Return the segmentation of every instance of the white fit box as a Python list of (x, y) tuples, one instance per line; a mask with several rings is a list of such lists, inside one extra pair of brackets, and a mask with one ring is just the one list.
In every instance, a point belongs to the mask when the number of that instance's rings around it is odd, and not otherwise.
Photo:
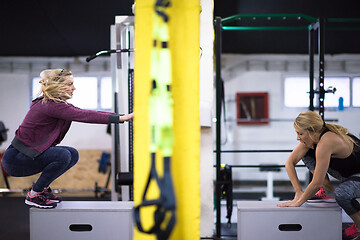
[(133, 202), (100, 201), (62, 201), (56, 208), (50, 209), (46, 209), (30, 208), (30, 240), (90, 240), (131, 240), (133, 235), (133, 216), (132, 212), (133, 206)]
[(316, 207), (311, 207), (305, 204), (300, 207), (292, 207), (280, 208), (275, 205), (280, 202), (272, 201), (237, 201), (237, 240), (264, 240), (262, 239), (274, 240), (341, 240), (342, 222), (341, 207), (322, 208)]

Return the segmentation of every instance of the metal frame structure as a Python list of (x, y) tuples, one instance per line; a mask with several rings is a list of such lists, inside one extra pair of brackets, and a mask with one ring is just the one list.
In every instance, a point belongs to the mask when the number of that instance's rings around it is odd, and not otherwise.
[[(324, 108), (325, 93), (327, 93), (324, 88), (325, 66), (324, 53), (325, 55), (325, 24), (328, 23), (360, 22), (358, 18), (347, 19), (323, 18), (316, 18), (302, 14), (239, 14), (222, 19), (217, 16), (214, 21), (215, 34), (216, 78), (216, 148), (214, 152), (216, 153), (216, 182), (215, 186), (216, 210), (216, 236), (221, 237), (221, 211), (220, 198), (221, 194), (220, 189), (222, 182), (220, 181), (221, 157), (221, 153), (226, 151), (221, 151), (221, 100), (222, 94), (221, 65), (222, 43), (222, 31), (304, 31), (308, 31), (309, 72), (310, 87), (309, 93), (309, 110), (314, 110), (314, 98), (315, 94), (319, 94), (319, 113), (324, 120)], [(305, 20), (306, 25), (302, 26), (237, 26), (232, 25), (224, 26), (225, 24), (229, 24), (240, 19), (249, 19), (256, 20), (261, 19), (270, 20), (275, 19), (290, 20)], [(314, 57), (316, 41), (318, 45), (319, 65), (319, 90), (314, 91)], [(359, 26), (343, 27), (330, 27), (326, 29), (337, 30), (360, 30)], [(268, 152), (287, 151), (289, 150), (264, 150), (261, 152)], [(253, 152), (252, 149), (247, 152)], [(233, 152), (237, 152), (235, 149)]]
[[(114, 98), (113, 109), (115, 113), (129, 113), (133, 112), (133, 94), (134, 60), (134, 55), (133, 51), (134, 47), (134, 16), (117, 16), (115, 20), (115, 26), (112, 26), (111, 31), (111, 44), (112, 49), (125, 49), (132, 50), (125, 53), (119, 52), (115, 54), (111, 55), (111, 62), (113, 94)], [(112, 179), (111, 200), (114, 201), (118, 200), (118, 193), (121, 193), (121, 200), (128, 201), (133, 199), (133, 189), (132, 184), (120, 185), (118, 183), (119, 174), (125, 173), (131, 176), (133, 171), (133, 124), (131, 120), (128, 124), (114, 124), (112, 131), (113, 140), (111, 164), (112, 169)]]

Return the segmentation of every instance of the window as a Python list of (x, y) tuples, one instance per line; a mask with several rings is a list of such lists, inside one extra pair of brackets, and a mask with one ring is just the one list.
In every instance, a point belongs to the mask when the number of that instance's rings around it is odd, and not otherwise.
[(352, 102), (353, 107), (360, 107), (360, 77), (356, 77), (353, 79), (352, 90), (352, 98), (353, 102)]
[[(97, 109), (108, 110), (112, 108), (112, 81), (111, 77), (74, 77), (74, 85), (76, 89), (72, 98), (67, 101), (77, 107), (85, 109)], [(32, 99), (36, 98), (40, 90), (40, 77), (36, 77), (32, 79)]]
[(39, 82), (41, 79), (40, 77), (36, 77), (32, 79), (32, 99), (36, 98), (40, 92), (40, 86), (41, 86)]
[(325, 77), (324, 84), (324, 89), (326, 90), (330, 88), (331, 87), (336, 88), (336, 91), (333, 93), (326, 93), (325, 96), (325, 102), (324, 104), (325, 108), (328, 107), (338, 107), (339, 105), (339, 98), (342, 97), (344, 101), (343, 103), (344, 107), (349, 107), (350, 105), (350, 78), (346, 77)]
[(97, 109), (98, 91), (97, 93), (98, 86), (98, 82), (96, 77), (75, 77), (74, 80), (74, 85), (76, 89), (74, 93), (72, 98), (68, 100), (68, 102), (80, 108), (87, 109)]
[(303, 77), (287, 77), (289, 78), (285, 78), (284, 87), (284, 102), (286, 107), (308, 107), (309, 105), (309, 94), (308, 94), (310, 87), (309, 78)]
[[(287, 77), (284, 81), (284, 103), (286, 107), (308, 107), (310, 102), (309, 95), (310, 88), (309, 77)], [(325, 77), (324, 83), (324, 87), (325, 91), (329, 90), (336, 88), (335, 93), (329, 92), (325, 94), (325, 108), (335, 108), (339, 106), (339, 98), (342, 97), (344, 107), (350, 107), (350, 77)], [(355, 90), (355, 80), (353, 83), (353, 93), (352, 97), (355, 99), (354, 91), (360, 92), (360, 77), (359, 80), (359, 86)], [(314, 107), (318, 106), (318, 94), (315, 94), (314, 99)], [(315, 91), (318, 90), (318, 83), (317, 79), (314, 79), (314, 87)], [(360, 105), (360, 95), (357, 103)]]
[(113, 96), (112, 91), (112, 78), (110, 77), (104, 77), (101, 79), (100, 92), (100, 105), (101, 109), (111, 109), (113, 100), (112, 97)]

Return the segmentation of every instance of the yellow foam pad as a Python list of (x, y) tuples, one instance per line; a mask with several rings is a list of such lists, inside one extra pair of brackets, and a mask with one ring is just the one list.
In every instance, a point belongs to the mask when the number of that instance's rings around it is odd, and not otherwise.
[[(174, 131), (175, 139), (171, 167), (177, 204), (177, 223), (169, 239), (190, 240), (200, 239), (200, 162), (200, 135), (199, 112), (199, 47), (200, 1), (186, 0), (171, 1), (172, 6), (168, 10), (170, 18), (169, 26), (170, 36), (169, 46), (172, 54), (172, 79), (173, 85), (172, 89), (174, 102)], [(154, 0), (137, 0), (135, 11), (135, 47), (134, 100), (134, 197), (135, 205), (140, 204), (150, 168), (150, 157), (149, 146), (150, 140), (148, 100), (151, 86), (150, 77), (150, 71), (152, 40), (152, 19), (154, 12)], [(144, 227), (153, 225), (153, 216), (150, 211), (145, 211), (141, 216)], [(134, 240), (157, 239), (154, 235), (143, 234), (135, 229)], [(155, 187), (150, 187), (148, 196), (157, 197), (160, 191)], [(158, 169), (160, 173), (163, 169)]]

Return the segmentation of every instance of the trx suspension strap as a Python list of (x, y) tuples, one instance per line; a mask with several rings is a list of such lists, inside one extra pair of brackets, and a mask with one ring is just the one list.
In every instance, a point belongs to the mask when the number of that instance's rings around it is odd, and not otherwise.
[[(172, 79), (171, 78), (171, 55), (168, 46), (169, 35), (168, 32), (168, 22), (169, 18), (165, 11), (171, 2), (164, 0), (156, 0), (153, 24), (153, 46), (151, 54), (151, 91), (149, 99), (149, 113), (151, 136), (150, 148), (151, 158), (151, 166), (149, 175), (142, 198), (142, 202), (134, 208), (134, 216), (136, 225), (139, 231), (144, 233), (155, 234), (158, 240), (168, 239), (176, 223), (176, 217), (175, 213), (176, 207), (176, 203), (171, 174), (170, 167), (174, 138), (173, 133), (173, 100), (171, 90)], [(148, 229), (144, 229), (140, 215), (140, 210), (150, 206), (155, 206), (154, 219), (154, 225)], [(159, 199), (147, 199), (147, 193), (151, 182), (156, 183), (160, 193)], [(162, 153), (163, 161), (163, 176), (160, 177), (156, 168), (156, 154), (158, 151)]]

